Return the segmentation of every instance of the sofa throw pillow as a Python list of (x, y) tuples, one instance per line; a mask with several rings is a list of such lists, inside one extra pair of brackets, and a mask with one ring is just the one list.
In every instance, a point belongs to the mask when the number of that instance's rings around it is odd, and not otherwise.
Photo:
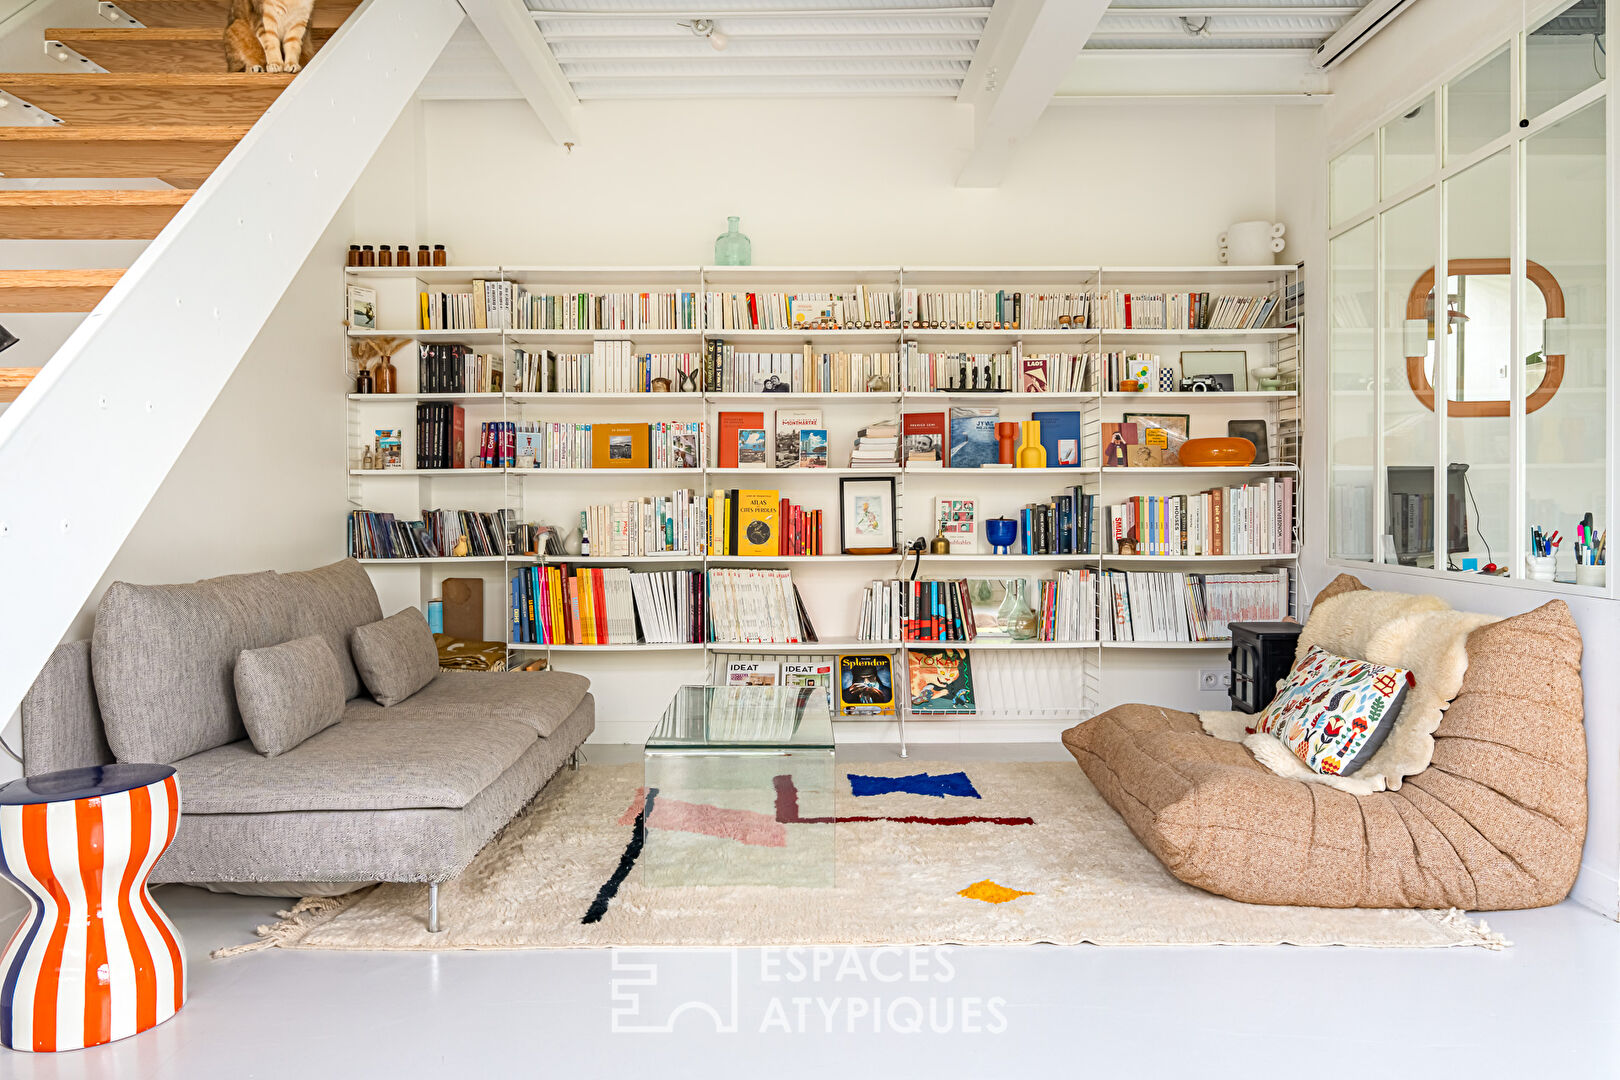
[(1416, 683), (1410, 670), (1337, 655), (1313, 645), (1295, 664), (1255, 726), (1257, 732), (1275, 736), (1315, 773), (1335, 776), (1352, 774), (1377, 752), (1394, 727), (1409, 688)]
[(417, 608), (407, 608), (385, 619), (355, 628), (351, 637), (351, 647), (356, 667), (364, 684), (378, 703), (386, 707), (407, 699), (434, 679), (439, 672), (437, 648), (424, 615)]
[(254, 747), (265, 757), (275, 757), (341, 720), (345, 702), (342, 672), (336, 657), (323, 635), (311, 635), (273, 646), (241, 651), (234, 669), (234, 680), (237, 702), (248, 735)]

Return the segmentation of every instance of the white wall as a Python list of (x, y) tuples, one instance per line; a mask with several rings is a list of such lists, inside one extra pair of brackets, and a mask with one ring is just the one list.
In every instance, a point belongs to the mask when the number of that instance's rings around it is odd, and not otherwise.
[[(1515, 0), (1428, 0), (1411, 8), (1334, 72), (1331, 98), (1316, 127), (1279, 140), (1278, 211), (1300, 241), (1299, 256), (1309, 263), (1307, 311), (1313, 312), (1306, 343), (1318, 375), (1306, 384), (1306, 477), (1325, 477), (1327, 464), (1326, 419), (1329, 408), (1323, 366), (1327, 355), (1326, 158), (1437, 81), (1466, 69), (1518, 30), (1522, 6)], [(1417, 576), (1363, 564), (1331, 564), (1327, 556), (1328, 521), (1325, 497), (1307, 501), (1304, 571), (1308, 590), (1317, 590), (1337, 573), (1348, 569), (1373, 588), (1434, 592), (1457, 608), (1507, 615), (1529, 610), (1552, 599), (1566, 599), (1581, 629), (1584, 642), (1590, 819), (1581, 875), (1574, 894), (1583, 903), (1613, 916), (1620, 907), (1620, 723), (1620, 672), (1611, 661), (1620, 643), (1620, 602), (1541, 591), (1523, 585), (1462, 576)], [(1611, 351), (1610, 378), (1615, 377)]]
[[(959, 189), (953, 181), (970, 148), (971, 116), (950, 101), (594, 102), (585, 111), (580, 142), (571, 153), (547, 139), (524, 102), (433, 101), (402, 122), (356, 192), (357, 240), (363, 243), (445, 243), (453, 264), (695, 264), (708, 262), (728, 214), (740, 215), (758, 265), (945, 264), (977, 265), (1204, 264), (1215, 261), (1217, 236), (1234, 220), (1272, 216), (1276, 181), (1273, 108), (1258, 105), (1054, 106), (1020, 147), (1002, 187)], [(655, 722), (667, 688), (706, 677), (697, 656), (638, 655), (631, 680), (623, 658), (574, 654), (565, 663), (592, 677), (598, 700), (598, 741), (639, 741)], [(1103, 704), (1145, 697), (1186, 708), (1225, 708), (1225, 696), (1197, 691), (1197, 667), (1224, 668), (1223, 653), (1156, 658), (1115, 652), (1104, 665)], [(818, 568), (797, 575), (822, 635), (848, 634), (862, 576)], [(1049, 738), (1059, 725), (933, 724), (911, 735), (926, 740)], [(422, 587), (416, 571), (385, 567), (374, 574), (388, 611), (413, 601)], [(415, 511), (420, 492), (406, 481), (366, 482), (363, 499), (380, 509)], [(432, 488), (433, 505), (477, 504), (501, 497), (464, 484)], [(840, 738), (893, 738), (884, 725), (845, 725)], [(832, 507), (823, 487), (788, 493), (806, 505)], [(485, 575), (486, 610), (503, 583), (497, 572)], [(834, 429), (869, 418), (827, 417)], [(382, 296), (380, 318), (399, 326)], [(570, 491), (552, 502), (585, 501)], [(444, 575), (429, 572), (430, 592)]]
[[(82, 610), (67, 639), (89, 637), (96, 605), (110, 582), (167, 583), (262, 569), (295, 570), (343, 558), (347, 492), (343, 471), (344, 417), (340, 269), (352, 229), (352, 214), (347, 207), (337, 215), (207, 415)], [(21, 774), (7, 757), (0, 764), (0, 781)], [(15, 717), (6, 739), (15, 749), (21, 741)], [(119, 447), (90, 446), (91, 455), (120, 453)]]

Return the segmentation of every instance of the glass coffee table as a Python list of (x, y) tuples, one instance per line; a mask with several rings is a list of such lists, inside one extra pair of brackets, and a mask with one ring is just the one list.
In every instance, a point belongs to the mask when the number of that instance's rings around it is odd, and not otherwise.
[(644, 748), (646, 831), (640, 865), (645, 883), (652, 886), (747, 885), (831, 887), (834, 883), (834, 747), (831, 709), (827, 691), (811, 688), (767, 686), (683, 686), (676, 693)]

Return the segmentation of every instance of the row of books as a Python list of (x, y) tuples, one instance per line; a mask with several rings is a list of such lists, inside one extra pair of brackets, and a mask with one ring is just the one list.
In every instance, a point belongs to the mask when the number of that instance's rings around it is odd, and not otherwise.
[(1220, 487), (1189, 495), (1135, 496), (1104, 509), (1109, 553), (1166, 556), (1238, 555), (1243, 556), (1285, 555), (1294, 553), (1293, 519), (1295, 477), (1285, 476), (1229, 487)]
[(735, 346), (718, 339), (708, 343), (709, 350), (704, 385), (712, 391), (731, 393), (797, 392), (814, 393), (862, 392), (879, 387), (889, 388), (897, 386), (900, 356), (897, 352), (859, 352), (821, 351), (808, 344), (795, 351), (767, 352), (738, 352)]
[(1043, 502), (1027, 504), (1019, 510), (1019, 536), (1016, 547), (1019, 554), (1040, 555), (1090, 554), (1094, 552), (1092, 527), (1096, 496), (1074, 487)]
[(967, 579), (891, 579), (871, 581), (864, 590), (857, 635), (860, 640), (947, 642), (976, 640), (977, 633)]
[(516, 283), (473, 279), (469, 291), (424, 291), (419, 294), (420, 330), (472, 330), (495, 329), (538, 330), (696, 330), (696, 293), (688, 292), (531, 293)]
[(816, 639), (788, 570), (682, 570), (639, 572), (613, 567), (580, 567), (562, 563), (523, 568), (510, 579), (510, 640), (517, 644), (572, 644), (701, 643), (707, 641), (738, 645), (812, 642)]
[(1096, 298), (1100, 329), (1169, 329), (1174, 330), (1253, 329), (1264, 327), (1276, 306), (1276, 296), (1219, 296), (1206, 292), (1180, 293), (1129, 293), (1112, 289)]
[(532, 353), (514, 349), (514, 386), (520, 393), (651, 393), (656, 380), (664, 381), (658, 392), (680, 392), (682, 375), (691, 376), (701, 369), (700, 355), (688, 352), (634, 352), (630, 341), (596, 341), (591, 353), (555, 353), (547, 349)]
[(350, 557), (372, 559), (451, 557), (461, 537), (467, 537), (470, 556), (502, 556), (509, 551), (510, 516), (508, 511), (489, 512), (466, 510), (423, 510), (421, 519), (412, 521), (400, 520), (392, 514), (361, 509), (349, 513), (347, 528), (347, 550)]
[(905, 288), (903, 294), (904, 325), (909, 328), (954, 329), (1063, 329), (1088, 326), (1093, 297), (1085, 293), (1055, 293), (978, 289), (946, 291)]
[(498, 355), (477, 353), (469, 346), (458, 344), (419, 343), (418, 387), (422, 393), (484, 393), (499, 392), (504, 389), (502, 358)]
[(596, 557), (694, 556), (703, 554), (707, 527), (704, 504), (692, 490), (679, 489), (666, 496), (650, 496), (588, 506), (580, 512), (581, 554)]
[[(1045, 642), (1089, 642), (1097, 639), (1096, 573), (1088, 569), (1060, 570), (1054, 578), (1039, 581), (1039, 604), (1035, 609), (1038, 619), (1037, 640)], [(974, 597), (976, 619), (979, 611), (979, 600)]]
[(1090, 354), (1054, 353), (1023, 354), (1019, 347), (1000, 353), (921, 352), (914, 343), (905, 343), (904, 364), (907, 390), (913, 392), (936, 391), (968, 392), (1079, 393), (1091, 390), (1091, 372), (1096, 358)]
[(1259, 573), (1231, 574), (1198, 574), (1151, 572), (1103, 571), (1099, 579), (1099, 609), (1104, 613), (1099, 628), (1104, 641), (1175, 642), (1229, 640), (1231, 621), (1277, 621), (1289, 615), (1290, 570), (1278, 569)]
[(555, 421), (496, 421), (482, 425), (486, 432), (496, 432), (499, 457), (481, 456), (479, 465), (540, 469), (625, 468), (698, 469), (707, 444), (706, 422), (672, 420), (647, 423), (590, 423)]
[(783, 497), (775, 490), (716, 489), (707, 502), (706, 528), (700, 540), (708, 553), (723, 556), (823, 555), (823, 513), (819, 510), (807, 510)]
[[(712, 330), (865, 329), (900, 327), (915, 329), (1239, 329), (1263, 327), (1276, 307), (1276, 296), (1218, 296), (1208, 293), (1052, 292), (977, 289), (951, 290), (902, 289), (900, 294), (859, 285), (846, 292), (709, 292), (704, 295), (704, 326)], [(697, 330), (697, 294), (690, 292), (531, 293), (516, 283), (475, 279), (469, 291), (424, 291), (419, 294), (420, 330)]]
[(705, 297), (705, 326), (710, 330), (866, 329), (898, 326), (894, 294), (859, 285), (846, 293), (815, 292), (799, 293), (775, 292), (708, 292)]
[(465, 467), (465, 414), (461, 406), (443, 402), (419, 402), (416, 406), (416, 468), (437, 470), (461, 468)]
[(631, 582), (634, 575), (627, 568), (601, 567), (574, 567), (561, 564), (524, 568), (510, 579), (510, 641), (517, 644), (633, 644), (639, 641), (636, 605)]

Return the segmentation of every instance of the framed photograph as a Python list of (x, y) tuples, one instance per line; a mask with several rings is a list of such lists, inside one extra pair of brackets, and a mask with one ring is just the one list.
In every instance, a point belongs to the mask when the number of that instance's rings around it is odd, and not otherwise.
[(1219, 351), (1195, 351), (1187, 350), (1180, 353), (1180, 373), (1183, 381), (1195, 379), (1201, 376), (1214, 376), (1217, 383), (1224, 383), (1230, 379), (1229, 389), (1240, 392), (1248, 390), (1247, 352), (1243, 350)]
[(1140, 433), (1141, 443), (1159, 448), (1162, 452), (1162, 466), (1180, 466), (1179, 447), (1189, 438), (1190, 414), (1146, 413), (1123, 413), (1125, 423), (1135, 425)]
[(868, 555), (891, 554), (897, 550), (896, 485), (894, 477), (857, 478), (840, 478), (840, 505), (841, 549), (844, 554)]
[(1228, 436), (1244, 438), (1254, 444), (1256, 451), (1254, 465), (1270, 465), (1268, 450), (1268, 426), (1265, 420), (1228, 420)]

